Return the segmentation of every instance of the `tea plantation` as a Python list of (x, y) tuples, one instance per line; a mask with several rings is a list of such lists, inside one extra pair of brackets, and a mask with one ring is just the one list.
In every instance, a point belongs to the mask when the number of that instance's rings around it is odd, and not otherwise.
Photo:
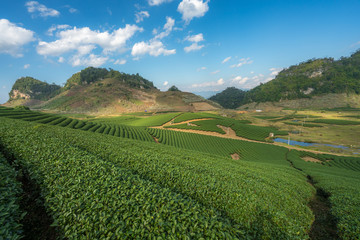
[[(336, 219), (334, 230), (340, 239), (358, 239), (360, 231), (360, 159), (355, 157), (345, 157), (296, 151), (274, 145), (145, 127), (164, 123), (182, 117), (181, 122), (199, 118), (199, 114), (183, 113), (163, 114), (138, 120), (131, 126), (130, 120), (124, 125), (109, 121), (84, 121), (51, 114), (5, 108), (0, 108), (0, 149), (4, 157), (0, 156), (1, 180), (0, 185), (0, 239), (19, 239), (28, 237), (23, 216), (27, 214), (22, 205), (24, 196), (22, 184), (19, 180), (19, 175), (26, 174), (31, 182), (39, 187), (41, 202), (53, 223), (47, 228), (55, 228), (57, 238), (76, 239), (307, 239), (312, 236), (315, 215), (309, 204), (318, 191), (328, 194), (331, 205), (331, 213)], [(219, 124), (225, 126), (255, 126), (222, 117), (216, 118), (204, 113), (200, 118), (213, 118), (213, 120), (203, 120), (203, 127), (211, 128)], [(248, 128), (248, 136), (258, 138), (265, 136), (255, 132), (257, 128)], [(318, 159), (319, 163), (310, 163), (303, 160), (305, 156)], [(231, 154), (237, 154), (240, 160), (232, 160)], [(313, 184), (308, 184), (308, 178), (313, 180)]]

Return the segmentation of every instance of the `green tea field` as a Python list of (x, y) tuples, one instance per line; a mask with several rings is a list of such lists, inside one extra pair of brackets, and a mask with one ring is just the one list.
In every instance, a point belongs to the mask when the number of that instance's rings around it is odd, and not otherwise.
[[(60, 115), (0, 107), (0, 167), (1, 171), (0, 194), (1, 223), (0, 234), (5, 239), (319, 239), (360, 239), (360, 158), (353, 156), (344, 156), (299, 149), (292, 149), (272, 144), (272, 137), (286, 136), (287, 132), (276, 126), (253, 125), (254, 117), (248, 120), (223, 117), (214, 113), (164, 113), (146, 116), (131, 115), (109, 118), (92, 118), (88, 120), (81, 120)], [(227, 134), (221, 127), (231, 128), (239, 139), (220, 137)], [(203, 135), (202, 132), (211, 132), (220, 136)], [(266, 117), (258, 121), (266, 121), (275, 119)]]

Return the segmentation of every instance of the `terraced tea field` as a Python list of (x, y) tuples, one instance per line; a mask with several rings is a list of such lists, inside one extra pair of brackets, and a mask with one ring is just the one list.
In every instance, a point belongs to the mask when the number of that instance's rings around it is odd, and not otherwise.
[[(329, 236), (344, 239), (356, 239), (359, 233), (360, 159), (356, 157), (346, 157), (302, 152), (268, 144), (231, 139), (146, 127), (160, 125), (181, 117), (190, 121), (209, 131), (214, 131), (216, 125), (231, 126), (249, 126), (249, 137), (257, 136), (256, 129), (260, 132), (267, 128), (255, 126), (248, 123), (207, 114), (173, 113), (150, 116), (146, 118), (135, 118), (133, 123), (128, 119), (118, 117), (110, 121), (99, 119), (87, 121), (68, 118), (63, 116), (4, 108), (0, 108), (0, 149), (4, 156), (0, 158), (0, 169), (7, 174), (1, 176), (1, 189), (0, 208), (5, 209), (1, 224), (0, 233), (10, 239), (18, 239), (29, 236), (28, 227), (29, 219), (22, 220), (27, 212), (23, 205), (25, 194), (21, 194), (25, 187), (18, 180), (20, 175), (28, 176), (28, 180), (36, 185), (42, 199), (35, 201), (42, 206), (51, 221), (45, 228), (60, 238), (75, 239), (131, 239), (135, 238), (148, 239), (297, 239), (317, 238), (322, 234), (326, 236), (330, 230), (314, 220), (320, 218), (312, 202), (320, 193), (325, 195), (330, 208), (326, 212), (337, 220), (329, 224), (335, 233)], [(314, 158), (317, 162), (304, 162), (305, 158)], [(198, 121), (199, 117), (213, 119)], [(237, 160), (231, 159), (234, 154), (238, 156)], [(325, 229), (325, 233), (313, 229)]]

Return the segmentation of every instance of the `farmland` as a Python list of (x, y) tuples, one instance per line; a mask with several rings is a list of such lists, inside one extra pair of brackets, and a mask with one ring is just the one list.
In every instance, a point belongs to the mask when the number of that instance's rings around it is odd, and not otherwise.
[[(21, 183), (18, 179), (20, 172), (29, 176), (29, 180), (38, 186), (42, 198), (41, 202), (52, 222), (47, 228), (54, 228), (58, 238), (79, 239), (159, 238), (164, 239), (304, 239), (325, 236), (331, 238), (356, 239), (360, 231), (359, 213), (360, 159), (356, 157), (347, 157), (293, 150), (266, 142), (270, 132), (278, 135), (285, 134), (280, 127), (268, 125), (261, 126), (252, 122), (273, 120), (273, 117), (251, 117), (247, 120), (223, 117), (212, 113), (166, 113), (144, 116), (131, 115), (108, 118), (92, 118), (81, 120), (60, 115), (6, 108), (0, 108), (0, 144), (1, 148), (0, 167), (6, 174), (2, 179), (1, 197), (0, 207), (6, 210), (5, 221), (11, 224), (1, 225), (0, 232), (6, 233), (9, 239), (19, 239), (28, 234), (24, 217), (26, 211), (22, 205)], [(217, 125), (230, 127), (239, 135), (255, 142), (210, 136), (192, 133), (172, 131), (170, 127), (199, 128), (203, 131), (223, 133)], [(326, 213), (337, 220), (323, 223), (314, 220), (320, 218), (312, 202), (321, 197), (330, 207)], [(285, 116), (278, 116), (285, 119), (280, 121), (279, 126), (290, 119)], [(308, 163), (303, 159), (314, 159)], [(328, 228), (334, 229), (333, 234)]]

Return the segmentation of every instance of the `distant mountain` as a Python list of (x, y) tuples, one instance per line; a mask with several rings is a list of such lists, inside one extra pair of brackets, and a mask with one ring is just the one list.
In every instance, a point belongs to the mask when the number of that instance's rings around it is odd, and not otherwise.
[[(360, 93), (360, 50), (348, 57), (343, 57), (336, 61), (332, 58), (312, 59), (290, 67), (280, 72), (275, 79), (260, 85), (246, 92), (236, 92), (235, 88), (225, 90), (209, 99), (219, 103), (224, 107), (231, 108), (242, 106), (241, 108), (254, 107), (261, 103), (269, 102), (273, 105), (285, 107), (310, 107), (313, 105), (319, 108), (323, 107), (356, 105), (357, 97)], [(336, 99), (336, 103), (330, 100)], [(333, 97), (326, 97), (330, 94)]]
[(36, 109), (81, 113), (98, 114), (113, 114), (125, 112), (154, 111), (184, 111), (213, 110), (219, 108), (219, 105), (194, 94), (178, 91), (173, 91), (161, 92), (149, 81), (137, 74), (128, 74), (110, 69), (90, 67), (72, 75), (67, 81), (63, 88), (56, 85), (51, 85), (29, 77), (17, 79), (10, 94), (10, 99), (4, 106), (13, 106), (24, 105)]
[(242, 90), (238, 89), (234, 87), (228, 87), (228, 88), (221, 92), (209, 98), (209, 100), (219, 103), (222, 107), (230, 109), (235, 109), (240, 106), (244, 99), (246, 92)]

